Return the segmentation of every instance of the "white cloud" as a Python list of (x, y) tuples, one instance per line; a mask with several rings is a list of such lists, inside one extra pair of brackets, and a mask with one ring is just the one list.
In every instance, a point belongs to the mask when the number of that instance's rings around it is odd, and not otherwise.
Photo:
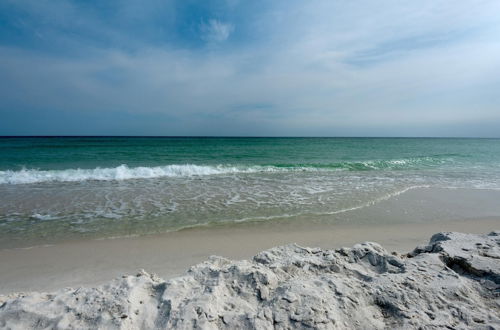
[(222, 42), (228, 39), (230, 35), (234, 29), (234, 25), (228, 23), (224, 23), (218, 20), (214, 19), (210, 19), (207, 23), (202, 23), (200, 26), (201, 38), (205, 41), (211, 43), (218, 42)]
[[(85, 56), (75, 57), (42, 56), (26, 50), (0, 49), (0, 75), (6, 77), (0, 85), (0, 97), (5, 107), (42, 107), (83, 112), (89, 109), (109, 109), (138, 114), (159, 112), (201, 123), (208, 117), (246, 125), (251, 135), (253, 127), (249, 123), (271, 127), (279, 134), (333, 134), (330, 128), (368, 127), (388, 135), (381, 126), (444, 125), (473, 121), (500, 122), (498, 86), (500, 82), (500, 45), (497, 41), (499, 23), (494, 18), (499, 2), (482, 2), (482, 7), (440, 2), (442, 6), (433, 7), (435, 0), (401, 5), (397, 1), (387, 8), (369, 1), (361, 3), (320, 1), (273, 10), (259, 18), (259, 30), (267, 33), (255, 44), (240, 42), (238, 47), (224, 47), (235, 27), (229, 23), (213, 19), (200, 25), (201, 38), (209, 44), (221, 43), (219, 47), (186, 50), (173, 47), (149, 47), (133, 53), (115, 49), (94, 50)], [(252, 107), (256, 104), (270, 105), (265, 107)], [(193, 130), (184, 134), (198, 134)], [(205, 126), (214, 124), (208, 120)]]

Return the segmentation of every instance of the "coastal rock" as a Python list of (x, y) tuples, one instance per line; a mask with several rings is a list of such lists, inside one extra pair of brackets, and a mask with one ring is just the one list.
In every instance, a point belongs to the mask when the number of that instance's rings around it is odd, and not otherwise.
[(275, 329), (307, 328), (324, 329), (406, 329), (411, 328), (430, 329), (443, 328), (466, 329), (487, 329), (500, 328), (500, 232), (493, 232), (487, 235), (477, 235), (457, 233), (438, 233), (433, 236), (428, 245), (419, 247), (407, 255), (390, 254), (379, 245), (370, 242), (335, 250), (310, 249), (294, 245), (278, 247), (260, 253), (251, 260), (235, 261), (213, 256), (207, 261), (190, 268), (186, 275), (166, 281), (142, 270), (135, 276), (126, 276), (96, 288), (65, 289), (54, 293), (20, 293), (0, 297), (0, 329), (116, 329), (191, 328), (214, 329), (224, 328)]

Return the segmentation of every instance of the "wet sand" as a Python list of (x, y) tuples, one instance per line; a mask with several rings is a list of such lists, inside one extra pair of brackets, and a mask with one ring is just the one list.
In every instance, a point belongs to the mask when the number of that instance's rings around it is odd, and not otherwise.
[(374, 241), (382, 244), (386, 249), (407, 252), (417, 245), (426, 243), (432, 234), (441, 231), (457, 231), (471, 233), (486, 233), (500, 227), (500, 218), (474, 219), (433, 223), (389, 224), (377, 225), (367, 224), (359, 225), (339, 224), (334, 226), (322, 224), (307, 225), (303, 223), (287, 226), (278, 224), (248, 225), (191, 230), (152, 236), (75, 242), (21, 249), (6, 249), (0, 251), (0, 294), (23, 291), (49, 291), (69, 286), (89, 286), (103, 283), (123, 274), (133, 274), (142, 268), (166, 278), (182, 274), (192, 265), (205, 260), (210, 255), (219, 255), (230, 258), (241, 259), (249, 258), (258, 252), (271, 247), (295, 242), (305, 246), (317, 246), (325, 248), (335, 248), (352, 245), (364, 241)]

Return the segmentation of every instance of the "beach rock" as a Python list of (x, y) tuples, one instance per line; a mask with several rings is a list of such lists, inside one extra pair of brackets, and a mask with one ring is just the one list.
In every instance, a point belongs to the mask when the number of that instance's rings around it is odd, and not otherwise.
[(232, 329), (237, 328), (260, 329), (291, 329), (295, 328), (338, 329), (352, 328), (363, 329), (433, 329), (442, 328), (465, 329), (489, 329), (500, 328), (500, 232), (493, 232), (487, 235), (477, 235), (457, 233), (438, 233), (433, 236), (428, 245), (419, 247), (407, 255), (390, 254), (376, 243), (357, 244), (353, 247), (334, 250), (311, 249), (293, 245), (278, 247), (260, 253), (251, 260), (235, 261), (213, 256), (207, 261), (192, 267), (184, 276), (168, 280), (141, 271), (135, 276), (126, 276), (96, 288), (65, 289), (52, 293), (20, 293), (0, 297), (0, 328), (11, 329), (147, 329), (170, 328)]

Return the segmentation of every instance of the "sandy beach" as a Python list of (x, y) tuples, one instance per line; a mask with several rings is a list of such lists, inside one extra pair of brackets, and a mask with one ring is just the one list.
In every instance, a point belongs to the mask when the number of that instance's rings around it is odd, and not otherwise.
[[(394, 328), (416, 328), (424, 324), (435, 327), (490, 328), (500, 324), (500, 317), (495, 296), (499, 286), (499, 230), (481, 235), (446, 232), (434, 234), (428, 244), (420, 245), (408, 254), (392, 253), (376, 243), (364, 243), (336, 250), (304, 247), (294, 244), (262, 251), (249, 260), (234, 261), (223, 257), (213, 257), (193, 267), (183, 276), (169, 280), (141, 270), (132, 275), (119, 277), (101, 286), (59, 289), (49, 293), (18, 293), (0, 297), (0, 327), (17, 329), (32, 328), (96, 328), (100, 329), (177, 328), (185, 329), (201, 327), (213, 329), (241, 327), (248, 328), (297, 328), (310, 327), (324, 329), (365, 328), (381, 329)], [(159, 249), (155, 255), (164, 255), (155, 261), (172, 266), (157, 268), (160, 273), (174, 272), (184, 262), (202, 257), (183, 247), (176, 245), (176, 256), (183, 258), (181, 262), (171, 259), (172, 255), (164, 239), (128, 241), (128, 249), (118, 240), (97, 242), (93, 248), (88, 245), (37, 248), (31, 257), (43, 263), (47, 253), (52, 253), (53, 269), (27, 281), (37, 284), (37, 290), (63, 284), (59, 272), (76, 260), (79, 268), (89, 259), (95, 261), (85, 270), (104, 275), (96, 268), (107, 262), (106, 269), (123, 267), (122, 261), (138, 260), (151, 255), (151, 249)], [(267, 244), (272, 235), (255, 236), (231, 232), (232, 240), (226, 240), (227, 231), (209, 235), (200, 231), (183, 236), (184, 241), (197, 242), (195, 250), (208, 247), (235, 255), (246, 254), (256, 243)], [(402, 249), (432, 227), (399, 226), (396, 232), (382, 225), (379, 229), (366, 227), (362, 229), (344, 228), (328, 239), (350, 240), (355, 232), (359, 236), (364, 229), (366, 235), (383, 239), (396, 234), (400, 239), (392, 242), (393, 246)], [(445, 228), (477, 229), (498, 225), (498, 220), (477, 220), (446, 223)], [(307, 231), (301, 238), (298, 232), (283, 235), (307, 241), (328, 238), (317, 231)], [(24, 266), (36, 268), (34, 260), (24, 255), (16, 255), (29, 262)], [(62, 279), (67, 282), (78, 281), (79, 271), (76, 267), (73, 280)], [(87, 280), (100, 281), (95, 275)], [(115, 252), (120, 247), (121, 259)], [(30, 249), (20, 252), (30, 254)], [(9, 251), (1, 257), (8, 258)], [(409, 231), (411, 235), (400, 234)]]
[[(421, 324), (431, 322), (437, 326), (492, 325), (500, 322), (490, 292), (498, 287), (497, 234), (485, 235), (500, 228), (500, 190), (484, 189), (424, 188), (409, 189), (344, 212), (306, 217), (286, 217), (269, 220), (214, 224), (158, 234), (93, 239), (41, 240), (39, 244), (22, 246), (23, 242), (13, 241), (13, 246), (0, 249), (0, 327), (33, 328), (53, 327), (64, 329), (72, 327), (130, 329), (164, 327), (189, 328), (197, 326), (212, 328), (230, 328), (236, 326), (274, 328), (288, 324), (293, 327), (343, 328), (353, 326), (357, 328), (417, 327)], [(437, 242), (428, 242), (432, 235), (441, 232), (460, 232), (468, 235), (438, 236)], [(462, 318), (453, 316), (457, 309), (468, 316)], [(473, 296), (473, 300), (462, 300), (462, 295)], [(412, 251), (416, 261), (406, 255)]]
[[(58, 182), (16, 183), (0, 187), (7, 197), (0, 204), (5, 213), (0, 244), (0, 328), (97, 328), (101, 329), (174, 328), (304, 328), (417, 328), (422, 324), (432, 324), (438, 327), (488, 327), (500, 324), (494, 293), (500, 283), (498, 259), (498, 232), (500, 225), (500, 190), (482, 172), (474, 179), (459, 169), (431, 171), (423, 177), (410, 168), (407, 174), (396, 168), (387, 175), (377, 170), (346, 172), (290, 171), (244, 173), (171, 178), (112, 180), (83, 180), (77, 183)], [(26, 173), (5, 171), (4, 175), (25, 178)], [(49, 175), (66, 176), (73, 171), (55, 171)], [(398, 181), (405, 182), (399, 189), (389, 188)], [(381, 190), (374, 195), (368, 193), (374, 186)], [(444, 176), (447, 184), (436, 185)], [(44, 180), (48, 173), (36, 173)], [(117, 169), (107, 170), (115, 176)]]
[(343, 1), (82, 1), (58, 1), (0, 1), (0, 153), (0, 330), (61, 329), (135, 330), (140, 329), (419, 329), (500, 329), (500, 42), (500, 0), (474, 3), (443, 1), (403, 2)]

